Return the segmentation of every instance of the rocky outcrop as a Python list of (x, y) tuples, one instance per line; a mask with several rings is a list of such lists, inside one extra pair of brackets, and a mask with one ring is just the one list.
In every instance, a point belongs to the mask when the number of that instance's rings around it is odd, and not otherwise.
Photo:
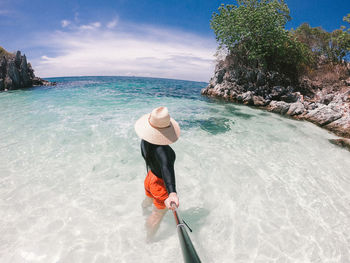
[[(283, 75), (277, 72), (270, 72), (264, 71), (255, 67), (244, 66), (235, 61), (235, 58), (228, 56), (224, 60), (217, 63), (213, 77), (209, 80), (209, 85), (201, 91), (202, 95), (221, 98), (230, 101), (254, 106), (298, 119), (308, 120), (333, 132), (339, 136), (350, 138), (350, 83), (349, 68), (346, 69), (347, 78), (331, 82), (324, 81), (319, 79), (316, 81), (305, 77), (298, 81), (292, 81)], [(343, 141), (337, 145), (346, 145)]]
[(35, 86), (48, 86), (57, 84), (40, 78), (36, 77), (30, 63), (28, 63), (25, 55), (22, 56), (20, 51), (17, 51), (16, 54), (9, 53), (3, 50), (0, 57), (0, 91), (4, 91), (17, 89), (30, 87)]

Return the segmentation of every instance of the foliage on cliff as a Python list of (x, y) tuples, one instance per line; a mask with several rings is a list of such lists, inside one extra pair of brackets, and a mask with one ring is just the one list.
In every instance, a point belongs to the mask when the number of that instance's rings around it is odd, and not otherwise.
[[(349, 61), (350, 51), (350, 28), (343, 26), (331, 32), (326, 31), (320, 27), (310, 27), (310, 24), (304, 23), (295, 30), (292, 30), (293, 35), (297, 37), (298, 40), (306, 45), (312, 55), (313, 62), (317, 62), (321, 59), (327, 62), (334, 63), (341, 63)], [(350, 13), (342, 19), (350, 24)]]
[(229, 54), (239, 57), (243, 63), (270, 70), (275, 70), (286, 74), (291, 77), (296, 77), (297, 73), (302, 69), (304, 65), (309, 63), (310, 56), (309, 51), (305, 45), (297, 40), (295, 36), (285, 29), (285, 25), (290, 19), (288, 6), (283, 1), (273, 0), (237, 0), (238, 5), (221, 5), (218, 10), (218, 13), (213, 13), (211, 22), (211, 26), (216, 35), (216, 38), (221, 48), (227, 48)]
[(13, 54), (12, 54), (7, 51), (2, 47), (0, 45), (0, 58), (4, 56), (7, 58), (13, 56)]
[[(239, 62), (248, 66), (282, 73), (289, 77), (293, 80), (297, 80), (302, 74), (308, 74), (316, 69), (321, 62), (324, 64), (341, 64), (350, 60), (350, 29), (344, 26), (332, 32), (328, 32), (320, 27), (312, 28), (306, 22), (295, 30), (286, 30), (284, 25), (291, 19), (288, 6), (283, 0), (238, 0), (236, 5), (221, 5), (217, 11), (212, 14), (211, 26), (215, 33), (220, 48), (226, 49), (229, 55), (236, 57)], [(343, 20), (350, 23), (350, 13)]]

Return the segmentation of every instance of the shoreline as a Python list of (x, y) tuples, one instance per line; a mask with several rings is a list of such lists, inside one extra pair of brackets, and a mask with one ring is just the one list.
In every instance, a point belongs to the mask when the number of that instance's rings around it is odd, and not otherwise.
[[(295, 119), (308, 121), (331, 132), (341, 138), (331, 141), (331, 142), (350, 151), (350, 76), (344, 79), (338, 78), (335, 72), (325, 72), (329, 74), (324, 74), (324, 69), (325, 65), (319, 65), (319, 74), (314, 80), (304, 76), (298, 83), (293, 83), (283, 75), (277, 72), (267, 72), (262, 70), (241, 65), (235, 61), (232, 57), (228, 56), (223, 60), (218, 62), (214, 71), (214, 75), (210, 80), (208, 86), (201, 90), (201, 95), (229, 102), (251, 106), (262, 109)], [(346, 65), (347, 69), (350, 70), (350, 65)]]
[[(287, 118), (302, 121), (307, 121), (312, 123), (326, 130), (339, 137), (339, 139), (328, 139), (331, 143), (346, 149), (350, 152), (350, 117), (349, 115), (338, 118), (333, 121), (327, 122), (327, 118), (331, 120), (334, 118), (331, 111), (325, 118), (320, 117), (320, 118), (315, 117), (317, 110), (312, 112), (306, 111), (298, 115), (292, 113), (298, 110), (298, 105), (300, 108), (300, 102), (292, 103), (291, 102), (289, 106), (288, 103), (277, 101), (272, 101), (267, 105), (264, 106), (245, 103), (237, 100), (233, 100), (229, 98), (225, 98), (221, 96), (203, 94), (207, 88), (206, 88), (201, 91), (202, 95), (210, 98), (234, 104), (245, 105), (253, 108), (275, 113)], [(321, 107), (320, 111), (321, 110), (327, 111), (326, 107)], [(345, 124), (341, 125), (344, 120)], [(322, 123), (326, 120), (326, 124)], [(346, 92), (350, 94), (350, 92)]]

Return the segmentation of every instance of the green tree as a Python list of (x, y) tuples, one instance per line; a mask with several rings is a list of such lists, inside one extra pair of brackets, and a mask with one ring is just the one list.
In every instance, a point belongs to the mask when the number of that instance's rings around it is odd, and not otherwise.
[(330, 38), (330, 34), (324, 30), (320, 27), (317, 27), (313, 28), (307, 23), (303, 23), (295, 30), (291, 30), (292, 33), (296, 36), (299, 41), (305, 44), (306, 44), (306, 46), (310, 48), (314, 55), (320, 56), (321, 54), (325, 54), (328, 46)]
[[(294, 36), (308, 47), (312, 54), (314, 62), (317, 62), (321, 59), (325, 60), (332, 63), (341, 63), (349, 60), (350, 48), (350, 30), (343, 26), (339, 29), (337, 29), (332, 32), (328, 32), (320, 27), (311, 28), (309, 24), (304, 23), (295, 30), (291, 31)], [(343, 18), (343, 20), (350, 23), (350, 14)]]
[(288, 6), (281, 0), (237, 0), (238, 5), (221, 5), (218, 10), (218, 13), (213, 12), (211, 23), (211, 28), (213, 29), (220, 48), (226, 48), (229, 54), (237, 56), (242, 62), (271, 70), (277, 70), (290, 75), (295, 75), (297, 71), (301, 68), (302, 64), (307, 63), (309, 57), (307, 52), (307, 48), (285, 29), (285, 25), (290, 19)]
[[(333, 54), (334, 54), (333, 58), (335, 58), (335, 60), (339, 62), (348, 61), (350, 60), (350, 28), (348, 28), (344, 26), (341, 27), (341, 28), (332, 32), (332, 39), (331, 37), (332, 45), (334, 50)], [(346, 14), (348, 15), (343, 18), (343, 21), (348, 23), (350, 26), (350, 14)]]
[(330, 43), (328, 51), (328, 57), (331, 62), (337, 63), (341, 63), (348, 60), (350, 49), (350, 36), (349, 32), (346, 31), (341, 29), (336, 29), (338, 30), (334, 30), (331, 34)]

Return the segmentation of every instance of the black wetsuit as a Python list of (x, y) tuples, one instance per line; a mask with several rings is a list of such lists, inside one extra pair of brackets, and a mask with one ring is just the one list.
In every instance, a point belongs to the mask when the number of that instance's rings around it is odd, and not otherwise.
[(153, 174), (159, 178), (163, 178), (168, 193), (176, 192), (174, 164), (176, 157), (174, 150), (168, 145), (158, 145), (152, 144), (144, 140), (141, 140), (141, 153), (146, 162), (147, 170), (149, 167)]

